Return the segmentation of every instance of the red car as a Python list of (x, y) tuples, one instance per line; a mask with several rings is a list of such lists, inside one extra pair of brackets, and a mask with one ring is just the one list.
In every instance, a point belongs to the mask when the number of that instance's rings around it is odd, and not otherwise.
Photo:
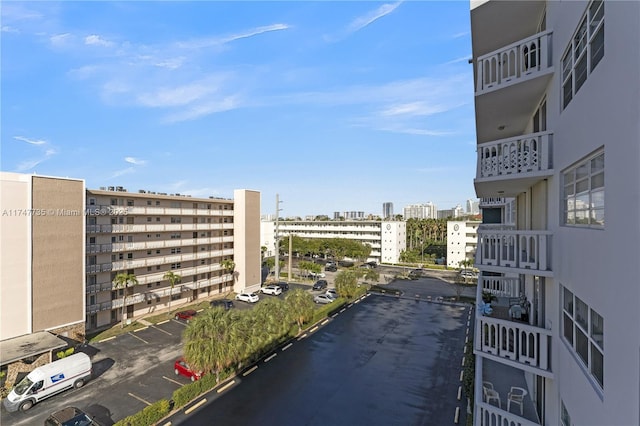
[(192, 371), (190, 367), (183, 358), (180, 358), (174, 362), (174, 371), (176, 375), (182, 375), (189, 378), (192, 382), (201, 378), (204, 372), (198, 372)]
[(175, 315), (175, 319), (177, 320), (181, 319), (186, 321), (187, 323), (197, 315), (197, 311), (193, 310), (184, 310), (186, 311), (181, 311), (176, 313)]

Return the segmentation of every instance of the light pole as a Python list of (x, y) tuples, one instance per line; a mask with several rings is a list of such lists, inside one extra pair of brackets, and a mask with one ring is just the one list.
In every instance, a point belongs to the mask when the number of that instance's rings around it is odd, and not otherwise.
[(276, 194), (276, 208), (275, 215), (276, 213), (275, 226), (275, 236), (274, 240), (275, 250), (275, 274), (276, 282), (280, 282), (280, 276), (279, 253), (279, 211), (281, 211), (280, 206), (281, 201), (279, 199), (279, 194)]

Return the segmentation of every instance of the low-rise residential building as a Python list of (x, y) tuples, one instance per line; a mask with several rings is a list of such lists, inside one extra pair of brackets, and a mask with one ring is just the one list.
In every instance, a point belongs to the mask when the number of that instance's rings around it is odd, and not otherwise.
[(452, 268), (459, 268), (462, 261), (469, 260), (474, 261), (476, 252), (477, 242), (477, 231), (480, 221), (447, 221), (447, 267)]
[[(354, 240), (370, 245), (372, 249), (368, 261), (393, 264), (399, 262), (400, 255), (406, 248), (406, 224), (402, 221), (371, 221), (367, 220), (337, 221), (304, 221), (282, 220), (278, 222), (278, 234), (280, 238), (293, 235), (303, 238), (342, 238)], [(261, 246), (266, 247), (265, 257), (275, 256), (276, 221), (261, 221)]]

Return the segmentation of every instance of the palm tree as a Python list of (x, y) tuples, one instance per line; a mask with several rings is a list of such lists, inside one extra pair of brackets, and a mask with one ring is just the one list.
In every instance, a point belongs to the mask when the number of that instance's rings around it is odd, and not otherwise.
[(235, 268), (235, 263), (233, 260), (229, 259), (223, 259), (220, 264), (223, 270), (223, 272), (227, 273), (231, 273), (234, 279), (234, 284), (235, 282), (235, 276), (234, 272)]
[(312, 297), (308, 292), (301, 289), (295, 289), (288, 293), (285, 299), (285, 304), (293, 319), (299, 327), (298, 333), (302, 332), (302, 327), (304, 323), (312, 318), (314, 310), (314, 305)]
[(163, 279), (169, 280), (170, 284), (170, 290), (169, 311), (169, 315), (170, 313), (170, 309), (172, 298), (173, 289), (175, 285), (181, 281), (181, 276), (177, 274), (176, 274), (172, 271), (168, 271), (164, 274)]
[(114, 287), (116, 289), (123, 289), (122, 311), (121, 320), (121, 328), (125, 327), (124, 326), (124, 322), (125, 304), (127, 289), (129, 286), (138, 284), (138, 280), (134, 274), (124, 273), (120, 273), (116, 275), (113, 281)]

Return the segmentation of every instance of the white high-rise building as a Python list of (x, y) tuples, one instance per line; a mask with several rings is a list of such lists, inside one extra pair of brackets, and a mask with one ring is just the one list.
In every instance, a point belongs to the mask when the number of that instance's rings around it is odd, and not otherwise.
[(428, 202), (424, 204), (414, 204), (405, 206), (403, 210), (403, 217), (405, 220), (413, 218), (416, 219), (437, 219), (437, 209), (436, 205), (431, 202)]
[(640, 295), (640, 123), (640, 1), (591, 1), (471, 1), (471, 9), (477, 149), (476, 195), (483, 199), (483, 223), (478, 231), (476, 266), (480, 271), (477, 301), (480, 306), (483, 291), (493, 293), (492, 311), (476, 312), (474, 345), (475, 377), (474, 425), (640, 425), (640, 322), (637, 317)]
[(467, 214), (476, 215), (480, 213), (479, 204), (479, 203), (478, 199), (470, 199), (466, 201), (466, 212)]
[(383, 205), (382, 219), (392, 218), (393, 216), (393, 203), (391, 202), (386, 202)]

